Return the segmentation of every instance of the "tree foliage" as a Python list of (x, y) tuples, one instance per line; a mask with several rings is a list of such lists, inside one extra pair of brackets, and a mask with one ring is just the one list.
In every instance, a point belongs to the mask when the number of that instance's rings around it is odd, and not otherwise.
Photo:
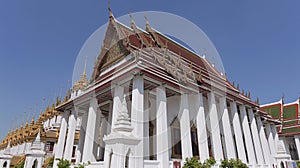
[(220, 167), (223, 168), (247, 168), (247, 165), (240, 160), (239, 159), (235, 160), (236, 159), (230, 159), (229, 161), (227, 160), (223, 160), (221, 163)]
[(194, 158), (188, 159), (187, 157), (184, 165), (183, 168), (211, 168), (214, 164), (215, 166), (216, 162), (215, 159), (211, 158), (206, 160), (206, 161), (202, 163), (199, 161), (197, 160), (199, 159), (192, 157)]
[(60, 168), (70, 168), (71, 164), (71, 162), (65, 159), (55, 159), (59, 161), (57, 164), (57, 167)]
[[(205, 162), (201, 163), (197, 158), (192, 158), (190, 159), (186, 158), (185, 163), (183, 167), (184, 168), (209, 168), (213, 167), (216, 163), (216, 160), (212, 158), (208, 159)], [(227, 160), (222, 160), (221, 163), (220, 168), (247, 168), (247, 165), (240, 160), (239, 159), (235, 160), (236, 159), (230, 159), (229, 161)]]

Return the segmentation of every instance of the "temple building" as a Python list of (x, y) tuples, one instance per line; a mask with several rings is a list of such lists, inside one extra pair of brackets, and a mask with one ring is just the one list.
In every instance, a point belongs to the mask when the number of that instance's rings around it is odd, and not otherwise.
[(299, 111), (299, 105), (300, 99), (294, 102), (289, 103), (285, 103), (283, 98), (276, 102), (268, 104), (262, 105), (261, 104), (261, 109), (268, 113), (268, 114), (272, 116), (273, 120), (274, 118), (282, 124), (277, 125), (277, 127), (279, 138), (283, 143), (284, 141), (284, 146), (287, 152), (291, 157), (292, 160), (299, 160), (300, 148), (300, 132)]
[[(36, 117), (34, 114), (30, 123), (27, 118), (26, 123), (21, 125), (13, 130), (9, 131), (7, 135), (2, 141), (0, 145), (0, 167), (13, 167), (22, 164), (26, 164), (26, 160), (32, 155), (42, 154), (40, 158), (36, 159), (40, 161), (36, 161), (26, 165), (31, 168), (34, 164), (42, 166), (42, 165), (46, 166), (51, 159), (54, 158), (55, 146), (56, 148), (60, 128), (61, 118), (62, 113), (56, 110), (55, 111), (55, 107), (61, 103), (65, 102), (71, 97), (68, 93), (62, 102), (58, 98), (55, 103), (45, 109), (45, 111), (38, 116), (37, 120), (33, 119)], [(76, 132), (75, 141), (78, 141), (79, 137), (80, 120), (78, 120)], [(77, 143), (74, 143), (74, 151), (77, 146)], [(75, 153), (73, 158), (75, 161)], [(39, 159), (42, 158), (42, 160)]]
[[(198, 55), (166, 36), (153, 29), (146, 19), (146, 30), (144, 30), (136, 26), (132, 19), (129, 28), (117, 20), (110, 11), (109, 21), (104, 39), (91, 78), (87, 83), (83, 82), (86, 86), (73, 90), (71, 98), (66, 102), (57, 106), (55, 110), (63, 112), (59, 136), (54, 158), (71, 160), (77, 120), (81, 120), (80, 135), (75, 153), (76, 157), (76, 163), (92, 163), (87, 167), (120, 168), (130, 167), (165, 168), (182, 167), (186, 158), (197, 157), (201, 162), (211, 157), (217, 160), (216, 167), (224, 159), (238, 158), (250, 167), (272, 167), (285, 165), (290, 159), (283, 142), (279, 138), (277, 129), (280, 122), (264, 111), (260, 109), (258, 102), (252, 101), (249, 94), (242, 92), (227, 80), (226, 76), (218, 71), (204, 56)], [(58, 161), (55, 160), (54, 168)]]
[(289, 138), (281, 138), (283, 128), (288, 129), (267, 108), (260, 107), (257, 101), (251, 100), (250, 94), (243, 91), (227, 80), (226, 76), (218, 71), (212, 63), (203, 55), (199, 55), (152, 28), (147, 19), (145, 29), (138, 28), (132, 19), (129, 27), (119, 22), (110, 11), (109, 20), (106, 30), (104, 39), (90, 79), (88, 79), (85, 69), (79, 81), (75, 82), (69, 96), (63, 101), (50, 108), (35, 121), (14, 130), (1, 142), (0, 165), (5, 168), (12, 164), (14, 157), (23, 157), (26, 168), (34, 167), (39, 168), (47, 161), (47, 155), (55, 158), (53, 168), (57, 167), (58, 159), (65, 159), (75, 163), (90, 163), (87, 167), (94, 168), (178, 168), (183, 167), (185, 159), (195, 157), (203, 162), (211, 157), (217, 161), (216, 167), (225, 159), (239, 159), (250, 167), (268, 168), (285, 166), (291, 161), (291, 157), (297, 159), (287, 145)]

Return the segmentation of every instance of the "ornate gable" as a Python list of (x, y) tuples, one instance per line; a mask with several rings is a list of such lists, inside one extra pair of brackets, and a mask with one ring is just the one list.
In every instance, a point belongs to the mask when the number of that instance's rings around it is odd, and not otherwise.
[(129, 54), (129, 50), (127, 49), (128, 37), (132, 34), (133, 34), (132, 30), (122, 25), (111, 17), (107, 27), (106, 33), (101, 47), (100, 53), (96, 61), (93, 74), (92, 75), (92, 81), (97, 80), (98, 76), (99, 76), (101, 71), (109, 65), (110, 65), (118, 60), (124, 56), (128, 55)]

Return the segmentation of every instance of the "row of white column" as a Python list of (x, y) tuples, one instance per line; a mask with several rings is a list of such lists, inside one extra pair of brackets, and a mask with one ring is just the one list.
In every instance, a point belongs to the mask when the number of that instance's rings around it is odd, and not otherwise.
[[(96, 161), (97, 157), (98, 147), (97, 143), (99, 134), (99, 129), (95, 129), (100, 127), (101, 121), (101, 114), (98, 108), (98, 103), (96, 98), (91, 98), (89, 108), (87, 112), (83, 113), (81, 120), (81, 124), (80, 135), (76, 152), (76, 163), (81, 162)], [(58, 167), (56, 165), (58, 161), (55, 159), (65, 159), (71, 161), (72, 157), (74, 143), (76, 131), (76, 127), (78, 115), (77, 109), (75, 107), (70, 111), (65, 111), (62, 117), (60, 129), (59, 136), (55, 151), (55, 158), (54, 167)]]
[[(252, 109), (248, 108), (248, 109), (243, 105), (239, 105), (240, 113), (238, 111), (236, 102), (231, 102), (230, 105), (232, 115), (230, 117), (227, 107), (226, 97), (219, 98), (219, 107), (217, 107), (215, 92), (209, 92), (208, 97), (209, 123), (208, 123), (206, 119), (202, 93), (199, 93), (193, 97), (196, 102), (197, 109), (196, 122), (197, 129), (200, 160), (203, 161), (209, 158), (207, 124), (209, 124), (212, 148), (214, 158), (218, 161), (225, 159), (238, 158), (251, 166), (260, 165), (264, 167), (270, 166), (274, 163), (276, 163), (274, 158), (276, 154), (276, 136), (278, 140), (275, 124), (265, 123), (267, 131), (267, 136), (266, 134), (260, 116), (255, 116)], [(168, 126), (167, 124), (167, 115), (165, 89), (162, 85), (156, 89), (157, 115), (157, 156), (157, 160), (163, 162), (167, 166), (169, 159), (168, 149), (165, 148), (168, 147), (166, 131)], [(180, 128), (181, 135), (182, 159), (193, 157), (190, 130), (190, 122), (188, 97), (189, 95), (182, 93), (181, 98), (179, 114)], [(222, 144), (220, 133), (221, 132), (219, 123), (222, 122), (225, 144)], [(231, 129), (231, 123), (233, 124)], [(226, 151), (224, 154), (223, 150)]]
[[(230, 103), (231, 113), (231, 117), (227, 107), (226, 97), (219, 98), (219, 106), (217, 106), (215, 92), (208, 92), (209, 122), (208, 124), (206, 119), (202, 93), (193, 95), (196, 102), (197, 109), (196, 120), (200, 160), (203, 161), (209, 158), (208, 139), (207, 125), (209, 124), (211, 140), (214, 158), (218, 161), (223, 159), (238, 158), (250, 165), (270, 165), (275, 162), (273, 161), (276, 151), (276, 136), (278, 137), (275, 126), (266, 122), (267, 137), (260, 117), (253, 114), (253, 110), (242, 105), (239, 106), (240, 114), (238, 112), (237, 105), (234, 101)], [(101, 122), (101, 112), (99, 112), (96, 98), (91, 98), (88, 113), (84, 113), (82, 121), (80, 137), (76, 154), (76, 162), (96, 161), (97, 153), (95, 141), (99, 135), (98, 129)], [(157, 159), (160, 163), (160, 167), (169, 167), (169, 159), (168, 129), (166, 88), (163, 85), (156, 88), (156, 144), (156, 149)], [(131, 114), (134, 133), (140, 137), (149, 134), (144, 127), (147, 122), (148, 112), (144, 110), (144, 85), (142, 76), (136, 76), (133, 81), (132, 100), (132, 109)], [(77, 113), (74, 107), (70, 113), (66, 112), (63, 114), (58, 142), (55, 154), (55, 158), (62, 158), (71, 160), (75, 134)], [(182, 154), (183, 159), (193, 157), (190, 129), (190, 115), (188, 98), (189, 94), (182, 94), (180, 106), (179, 116), (181, 134)], [(113, 129), (114, 125), (114, 119), (116, 119), (121, 101), (124, 94), (124, 88), (116, 86), (114, 91), (112, 121), (112, 127), (107, 129)], [(149, 154), (149, 143), (145, 142), (145, 137), (137, 148), (137, 155), (141, 156)], [(219, 122), (222, 122), (225, 144), (222, 144), (220, 130)], [(138, 165), (144, 165), (141, 161)], [(223, 151), (225, 151), (226, 156), (223, 155)], [(231, 129), (231, 122), (233, 125)]]
[[(208, 95), (208, 112), (209, 122), (206, 122), (203, 101), (203, 97), (201, 93), (194, 95), (198, 109), (196, 117), (196, 121), (199, 147), (200, 160), (203, 161), (209, 158), (208, 140), (208, 136), (211, 136), (211, 140), (213, 157), (218, 161), (225, 159), (238, 158), (250, 166), (260, 165), (264, 167), (268, 167), (276, 163), (275, 159), (276, 151), (276, 137), (278, 137), (275, 125), (267, 122), (263, 124), (260, 116), (255, 116), (251, 108), (246, 109), (245, 105), (239, 105), (239, 114), (237, 103), (233, 101), (230, 103), (231, 113), (230, 117), (227, 106), (226, 98), (224, 97), (219, 98), (219, 107), (217, 107), (215, 92), (210, 92)], [(191, 144), (190, 123), (188, 101), (188, 95), (184, 94), (181, 97), (181, 103), (179, 117), (181, 134), (182, 154), (182, 159), (193, 157)], [(220, 134), (221, 130), (224, 134), (224, 144), (222, 144), (222, 140)], [(210, 128), (210, 135), (207, 134), (207, 125), (208, 123), (208, 128)], [(162, 124), (158, 123), (157, 127), (160, 128)], [(222, 125), (223, 131), (220, 127), (219, 122)], [(265, 133), (264, 124), (266, 129)]]

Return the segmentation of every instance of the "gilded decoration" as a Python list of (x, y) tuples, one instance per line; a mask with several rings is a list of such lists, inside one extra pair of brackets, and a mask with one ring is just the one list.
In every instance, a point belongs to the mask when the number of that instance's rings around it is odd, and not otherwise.
[[(26, 142), (31, 142), (35, 139), (36, 135), (40, 129), (41, 136), (43, 140), (45, 140), (53, 138), (54, 137), (48, 137), (44, 129), (43, 124), (46, 121), (54, 117), (63, 114), (60, 112), (55, 110), (55, 105), (56, 104), (59, 104), (64, 103), (58, 99), (57, 99), (55, 104), (54, 103), (53, 103), (51, 107), (47, 107), (44, 112), (44, 113), (41, 112), (37, 120), (36, 121), (34, 120), (35, 116), (33, 114), (32, 119), (29, 123), (29, 115), (25, 124), (24, 123), (20, 126), (13, 130), (7, 133), (7, 135), (2, 141), (0, 145), (0, 149), (4, 149), (6, 148), (8, 143), (12, 146), (16, 146)], [(58, 138), (59, 130), (58, 128), (54, 133), (55, 134), (55, 138)], [(68, 99), (70, 95), (66, 94), (66, 97), (63, 99)]]
[(154, 56), (155, 62), (156, 62), (163, 67), (166, 71), (167, 72), (180, 82), (184, 83), (188, 83), (188, 79), (195, 80), (202, 82), (202, 78), (201, 71), (200, 71), (195, 75), (192, 62), (189, 63), (181, 59), (181, 54), (172, 53), (169, 49), (165, 48), (163, 49), (159, 49), (159, 51), (156, 50), (158, 49), (151, 49), (151, 55)]
[(130, 54), (130, 53), (126, 48), (123, 43), (123, 40), (119, 40), (121, 41), (116, 42), (106, 53), (103, 58), (101, 62), (100, 69), (103, 69), (112, 64), (121, 58)]

